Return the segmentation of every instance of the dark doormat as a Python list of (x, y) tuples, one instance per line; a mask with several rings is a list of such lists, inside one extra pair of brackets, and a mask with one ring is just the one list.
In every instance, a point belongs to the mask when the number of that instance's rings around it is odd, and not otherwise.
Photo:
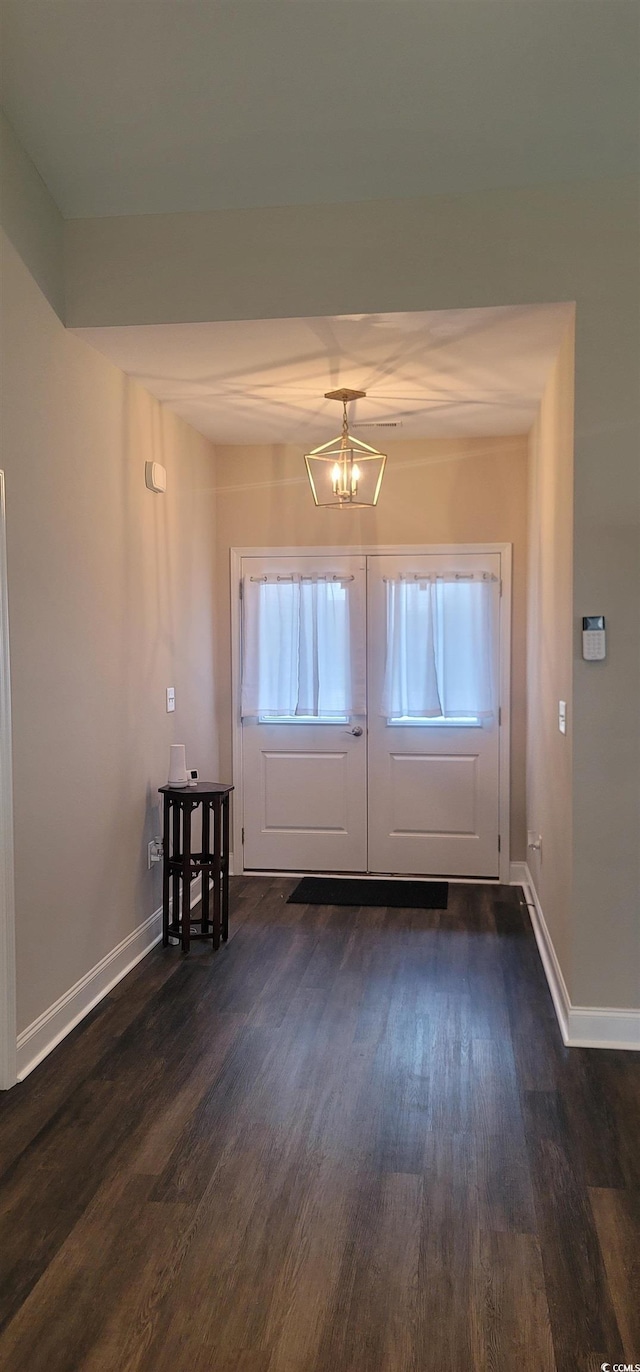
[(376, 907), (446, 909), (448, 901), (448, 883), (418, 880), (364, 879), (321, 877), (310, 876), (302, 879), (290, 895), (287, 903), (368, 906)]

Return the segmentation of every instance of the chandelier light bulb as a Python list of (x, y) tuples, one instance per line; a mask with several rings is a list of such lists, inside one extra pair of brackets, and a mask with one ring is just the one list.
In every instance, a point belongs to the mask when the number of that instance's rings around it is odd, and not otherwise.
[(365, 392), (343, 389), (326, 393), (325, 398), (339, 400), (343, 407), (342, 433), (304, 456), (315, 505), (342, 508), (349, 505), (375, 506), (378, 499), (387, 456), (368, 444), (350, 435), (348, 429), (347, 402), (365, 397)]

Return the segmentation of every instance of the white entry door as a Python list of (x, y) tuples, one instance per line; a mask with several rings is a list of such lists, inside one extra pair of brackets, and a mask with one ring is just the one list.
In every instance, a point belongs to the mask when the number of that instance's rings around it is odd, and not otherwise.
[(498, 722), (500, 555), (481, 554), (372, 556), (368, 560), (369, 603), (368, 624), (369, 771), (368, 798), (369, 870), (376, 872), (481, 877), (499, 876), (499, 733)]
[(242, 700), (244, 866), (250, 869), (367, 871), (366, 714), (366, 564), (364, 556), (301, 556), (297, 557), (242, 558), (243, 627)]
[(499, 877), (500, 715), (499, 711), (501, 554), (457, 551), (444, 554), (286, 554), (242, 558), (242, 684), (243, 856), (245, 869), (410, 874), (491, 878)]

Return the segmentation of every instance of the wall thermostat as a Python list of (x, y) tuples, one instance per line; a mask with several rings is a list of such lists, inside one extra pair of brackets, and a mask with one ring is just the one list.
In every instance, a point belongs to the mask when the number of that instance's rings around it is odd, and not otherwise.
[(582, 645), (583, 659), (587, 661), (599, 661), (604, 659), (606, 655), (605, 616), (585, 616), (582, 620)]
[(158, 463), (150, 461), (145, 461), (145, 483), (148, 489), (158, 493), (162, 493), (166, 492), (167, 482), (167, 477), (166, 468)]

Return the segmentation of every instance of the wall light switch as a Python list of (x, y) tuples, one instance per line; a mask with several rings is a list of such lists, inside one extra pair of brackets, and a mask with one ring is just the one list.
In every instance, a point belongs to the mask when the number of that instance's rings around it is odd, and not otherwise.
[(558, 726), (559, 730), (562, 734), (566, 734), (566, 702), (561, 700), (558, 703)]
[(169, 713), (175, 711), (175, 688), (169, 686), (166, 690), (166, 711)]

